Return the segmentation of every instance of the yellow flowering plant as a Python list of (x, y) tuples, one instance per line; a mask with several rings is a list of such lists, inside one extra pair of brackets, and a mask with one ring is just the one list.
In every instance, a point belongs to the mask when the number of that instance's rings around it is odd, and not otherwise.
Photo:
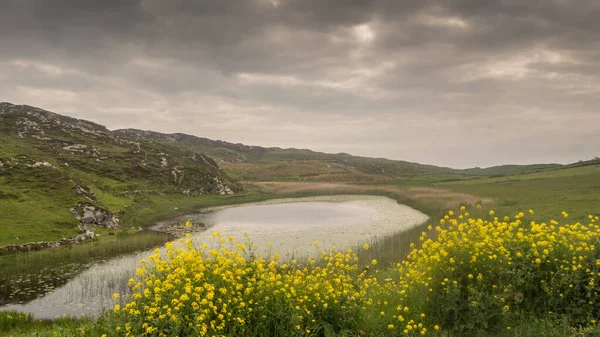
[(589, 216), (586, 223), (568, 223), (564, 213), (561, 221), (537, 222), (532, 219), (533, 210), (500, 217), (493, 210), (480, 218), (471, 217), (466, 207), (448, 212), (434, 229), (422, 233), (419, 245), (412, 245), (410, 254), (392, 270), (377, 270), (377, 259), (361, 267), (356, 252), (333, 249), (305, 262), (288, 261), (275, 254), (258, 258), (248, 243), (237, 243), (234, 238), (214, 234), (215, 245), (196, 247), (187, 238), (180, 247), (168, 242), (163, 256), (157, 249), (128, 282), (134, 294), (111, 313), (118, 323), (116, 336), (261, 336), (268, 335), (291, 336), (335, 336), (349, 333), (369, 336), (468, 335), (476, 331), (509, 328), (512, 315), (522, 314), (542, 316), (549, 312), (569, 319), (573, 325), (586, 326), (600, 319), (599, 285), (600, 271), (600, 229), (597, 216)]

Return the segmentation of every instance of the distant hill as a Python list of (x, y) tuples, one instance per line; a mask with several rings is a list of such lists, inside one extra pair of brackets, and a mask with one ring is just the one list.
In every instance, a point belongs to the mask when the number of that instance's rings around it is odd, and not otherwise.
[[(213, 140), (179, 133), (171, 134), (165, 134), (152, 131), (145, 131), (133, 129), (114, 130), (113, 133), (121, 138), (137, 141), (145, 141), (164, 144), (176, 144), (190, 150), (205, 153), (219, 161), (228, 163), (261, 164), (268, 166), (275, 163), (302, 164), (305, 168), (307, 162), (325, 167), (329, 165), (350, 172), (358, 172), (369, 175), (390, 176), (405, 176), (427, 174), (457, 173), (461, 170), (403, 161), (355, 156), (345, 153), (331, 154), (313, 151), (306, 149), (285, 149), (274, 147), (270, 148), (237, 144), (219, 140)], [(237, 167), (234, 165), (225, 165), (229, 167)], [(237, 165), (241, 168), (245, 165)]]
[[(166, 134), (153, 131), (146, 131), (134, 129), (121, 129), (112, 132), (121, 138), (137, 141), (144, 141), (163, 144), (176, 144), (191, 151), (195, 151), (207, 154), (218, 161), (235, 176), (241, 179), (262, 180), (270, 180), (274, 178), (312, 180), (333, 180), (337, 177), (342, 180), (353, 178), (372, 180), (389, 179), (425, 175), (438, 175), (449, 174), (474, 178), (479, 177), (515, 175), (553, 170), (582, 165), (588, 162), (582, 162), (569, 165), (554, 164), (504, 165), (485, 168), (454, 169), (405, 161), (355, 156), (346, 153), (330, 154), (303, 149), (253, 146), (219, 140), (213, 140), (180, 133)], [(277, 170), (279, 175), (274, 174)]]
[(497, 176), (514, 175), (521, 174), (530, 173), (563, 168), (564, 166), (560, 164), (534, 164), (532, 165), (504, 165), (485, 168), (472, 168), (463, 170), (464, 174), (472, 175), (487, 176)]

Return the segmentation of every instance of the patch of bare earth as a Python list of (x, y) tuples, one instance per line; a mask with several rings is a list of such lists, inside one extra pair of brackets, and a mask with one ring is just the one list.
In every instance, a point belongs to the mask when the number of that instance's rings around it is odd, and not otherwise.
[(367, 185), (362, 185), (339, 183), (301, 182), (254, 182), (249, 184), (259, 187), (263, 192), (279, 194), (310, 192), (347, 193), (356, 193), (358, 192), (367, 194), (377, 192), (382, 192), (391, 193), (402, 199), (409, 199), (423, 201), (431, 201), (440, 203), (449, 207), (455, 207), (461, 204), (469, 204), (473, 205), (478, 202), (485, 204), (491, 204), (493, 199), (485, 198), (469, 194), (451, 191), (445, 189), (428, 187), (411, 187), (403, 188), (395, 186)]

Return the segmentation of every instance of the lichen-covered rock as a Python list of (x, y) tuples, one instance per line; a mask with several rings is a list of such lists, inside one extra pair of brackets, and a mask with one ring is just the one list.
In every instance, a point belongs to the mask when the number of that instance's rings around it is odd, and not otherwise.
[(185, 172), (181, 169), (183, 169), (183, 167), (178, 165), (173, 168), (171, 172), (172, 175), (175, 183), (176, 184), (179, 186), (182, 182), (185, 176)]
[(223, 195), (230, 195), (234, 194), (234, 193), (229, 186), (225, 185), (216, 177), (214, 177), (214, 188), (218, 194)]
[(81, 224), (88, 225), (93, 225), (101, 227), (110, 228), (117, 228), (119, 225), (119, 219), (115, 215), (108, 211), (104, 209), (96, 207), (92, 205), (80, 203), (76, 208), (74, 207), (70, 209), (71, 213), (79, 220)]

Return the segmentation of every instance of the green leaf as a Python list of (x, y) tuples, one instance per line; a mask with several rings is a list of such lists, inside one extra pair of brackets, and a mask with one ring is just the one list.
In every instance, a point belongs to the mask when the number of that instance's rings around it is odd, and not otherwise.
[(324, 321), (323, 325), (325, 337), (336, 337), (336, 334), (333, 328), (329, 323), (325, 322)]

